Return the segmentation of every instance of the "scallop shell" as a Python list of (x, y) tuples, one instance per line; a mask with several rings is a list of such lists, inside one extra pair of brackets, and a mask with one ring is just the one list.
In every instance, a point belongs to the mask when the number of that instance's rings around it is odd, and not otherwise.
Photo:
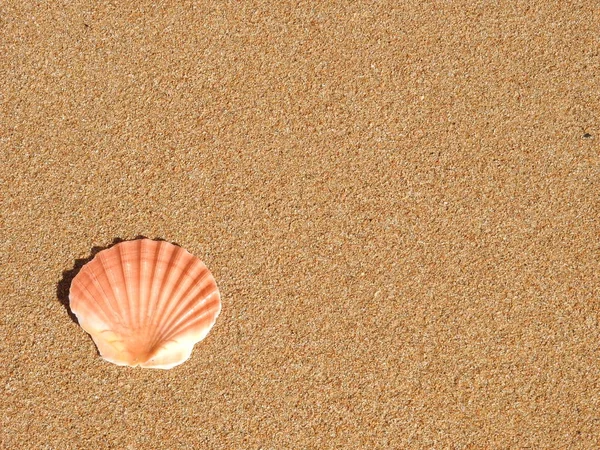
[(82, 328), (91, 335), (102, 357), (113, 364), (169, 369), (188, 359), (195, 344), (205, 338), (215, 322), (221, 308), (220, 295), (214, 278), (203, 262), (182, 248), (164, 241), (142, 239), (122, 242), (97, 254), (92, 261), (86, 264), (72, 281), (69, 296), (71, 309), (76, 316)]

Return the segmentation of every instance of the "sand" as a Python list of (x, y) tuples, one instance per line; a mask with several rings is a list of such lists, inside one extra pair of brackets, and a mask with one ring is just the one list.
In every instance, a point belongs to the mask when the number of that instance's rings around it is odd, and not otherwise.
[[(216, 2), (164, 1), (55, 3), (10, 0), (0, 3), (0, 136), (2, 199), (0, 249), (0, 448), (13, 449), (337, 449), (467, 448), (600, 449), (600, 101), (600, 19), (596, 1), (548, 2)], [(206, 262), (222, 291), (223, 311), (212, 331), (186, 363), (169, 371), (121, 368), (101, 360), (90, 337), (72, 320), (67, 305), (68, 286), (75, 272), (95, 250), (139, 235), (176, 242)]]

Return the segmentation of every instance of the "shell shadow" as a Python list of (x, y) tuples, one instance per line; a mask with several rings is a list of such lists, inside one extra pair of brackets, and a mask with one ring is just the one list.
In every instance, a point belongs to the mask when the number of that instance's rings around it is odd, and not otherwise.
[[(57, 297), (59, 301), (63, 306), (67, 312), (70, 318), (74, 323), (79, 324), (77, 318), (70, 308), (69, 301), (69, 293), (72, 281), (82, 268), (86, 264), (92, 260), (100, 251), (110, 248), (119, 243), (129, 240), (147, 239), (147, 236), (139, 235), (132, 239), (114, 238), (112, 242), (108, 245), (102, 246), (94, 246), (91, 251), (90, 255), (88, 257), (75, 260), (73, 268), (63, 271), (61, 280), (57, 284)], [(153, 238), (153, 240), (162, 241), (166, 241), (165, 239), (159, 238)], [(171, 241), (172, 244), (179, 246), (181, 245)]]

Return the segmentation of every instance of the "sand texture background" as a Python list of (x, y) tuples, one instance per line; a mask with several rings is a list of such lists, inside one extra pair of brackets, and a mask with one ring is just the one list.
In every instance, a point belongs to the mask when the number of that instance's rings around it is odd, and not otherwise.
[[(2, 200), (0, 248), (0, 448), (39, 449), (430, 449), (600, 449), (600, 15), (597, 1), (349, 2), (226, 1), (46, 2), (0, 1), (0, 132)], [(186, 363), (170, 371), (121, 368), (101, 360), (90, 337), (71, 318), (65, 305), (70, 279), (94, 249), (141, 235), (176, 242), (206, 262), (221, 289), (224, 310), (212, 331)]]

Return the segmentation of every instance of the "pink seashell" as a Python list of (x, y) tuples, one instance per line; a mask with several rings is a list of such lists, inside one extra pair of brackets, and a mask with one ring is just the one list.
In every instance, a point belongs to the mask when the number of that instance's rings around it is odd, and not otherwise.
[(213, 276), (203, 262), (182, 248), (167, 242), (143, 239), (123, 242), (98, 253), (93, 260), (86, 264), (72, 281), (69, 295), (71, 311), (77, 316), (80, 326), (91, 335), (102, 357), (113, 364), (169, 369), (188, 359), (195, 344), (205, 338), (215, 322), (221, 308), (220, 295)]

